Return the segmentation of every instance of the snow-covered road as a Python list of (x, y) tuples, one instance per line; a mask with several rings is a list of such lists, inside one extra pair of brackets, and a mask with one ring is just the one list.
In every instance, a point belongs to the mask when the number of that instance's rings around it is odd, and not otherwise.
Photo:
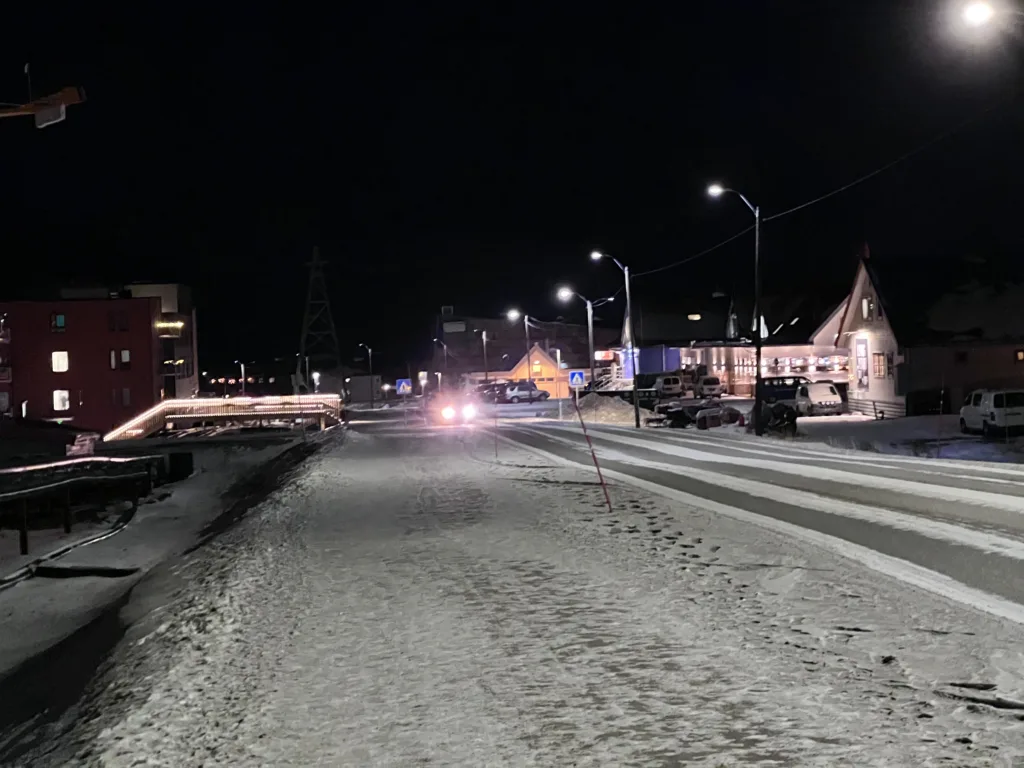
[[(484, 432), (416, 429), (360, 435), (311, 459), (292, 481), (232, 529), (140, 587), (125, 612), (130, 628), (82, 700), (21, 757), (26, 765), (564, 766), (791, 765), (1005, 765), (1024, 750), (1024, 711), (1011, 708), (1024, 692), (1024, 649), (1020, 625), (896, 582), (821, 547), (613, 479), (611, 514), (591, 470), (500, 441)], [(570, 433), (552, 428), (546, 436), (531, 428), (508, 433), (577, 459)], [(1017, 499), (1013, 477), (1001, 476), (984, 488)], [(603, 450), (639, 450), (607, 438)], [(716, 469), (737, 478), (736, 464), (721, 463)], [(992, 504), (987, 514), (1011, 515), (1011, 510)], [(872, 492), (897, 494), (880, 483)], [(931, 482), (945, 488), (946, 473)]]

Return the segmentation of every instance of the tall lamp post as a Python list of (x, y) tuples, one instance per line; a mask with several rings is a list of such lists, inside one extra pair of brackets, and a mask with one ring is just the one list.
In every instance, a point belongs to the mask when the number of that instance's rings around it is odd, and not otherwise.
[(374, 405), (374, 390), (375, 390), (373, 374), (373, 351), (371, 347), (364, 343), (360, 343), (359, 346), (367, 350), (368, 356), (368, 367), (370, 382), (369, 388), (370, 396), (370, 408), (372, 409)]
[[(596, 386), (596, 370), (594, 337), (593, 316), (593, 309), (595, 304), (585, 297), (568, 286), (565, 286), (558, 289), (557, 294), (558, 299), (564, 302), (571, 300), (575, 296), (585, 302), (587, 311), (589, 354), (589, 364), (591, 376), (591, 387)], [(596, 306), (614, 301), (614, 297), (608, 297), (597, 301)]]
[(235, 360), (234, 363), (240, 365), (241, 371), (241, 395), (244, 397), (246, 393), (246, 387), (245, 389), (246, 379), (245, 364), (243, 361)]
[(641, 427), (640, 418), (637, 377), (638, 373), (638, 355), (636, 347), (636, 341), (634, 319), (631, 302), (631, 285), (629, 268), (613, 257), (598, 251), (592, 251), (591, 260), (598, 261), (609, 257), (617, 267), (623, 272), (626, 297), (626, 314), (628, 318), (629, 330), (629, 353), (633, 378), (632, 388), (635, 424), (636, 429)]
[(435, 337), (433, 340), (435, 344), (439, 344), (443, 348), (444, 358), (444, 370), (447, 371), (448, 367), (448, 349), (446, 343), (442, 341)]
[(761, 312), (760, 241), (760, 235), (761, 215), (759, 206), (754, 205), (742, 194), (735, 190), (726, 188), (719, 184), (711, 184), (706, 191), (711, 198), (718, 198), (727, 193), (733, 194), (740, 198), (754, 216), (755, 220), (754, 279), (754, 306), (755, 368), (755, 389), (754, 394), (753, 421), (756, 436), (763, 435), (764, 429), (761, 411), (762, 389), (762, 348), (763, 344)]
[(488, 383), (489, 377), (488, 365), (487, 346), (488, 339), (486, 330), (477, 329), (477, 332), (481, 333), (483, 353), (484, 377), (484, 384)]
[(510, 322), (517, 322), (521, 317), (524, 325), (527, 355), (526, 353), (528, 373), (528, 381), (532, 382), (532, 362), (531, 357), (532, 347), (530, 337), (529, 320), (529, 316), (520, 312), (518, 309), (510, 309), (506, 315)]

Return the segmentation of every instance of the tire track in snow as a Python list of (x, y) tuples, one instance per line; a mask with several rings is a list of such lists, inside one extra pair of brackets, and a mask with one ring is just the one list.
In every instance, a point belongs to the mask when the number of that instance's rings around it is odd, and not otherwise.
[[(703, 508), (810, 542), (836, 554), (855, 560), (863, 565), (911, 585), (1024, 626), (1024, 604), (967, 585), (937, 571), (824, 532), (676, 489), (662, 483), (649, 481), (615, 469), (602, 468), (606, 476), (676, 499), (689, 505)], [(688, 467), (646, 461), (604, 448), (598, 448), (598, 453), (608, 460), (680, 475), (680, 470), (691, 471)], [(513, 430), (568, 446), (578, 451), (582, 450), (579, 443), (552, 435), (544, 429), (518, 428)], [(549, 459), (576, 466), (584, 464), (536, 446), (500, 434), (503, 439), (518, 445), (524, 445)], [(770, 489), (767, 484), (757, 483)]]

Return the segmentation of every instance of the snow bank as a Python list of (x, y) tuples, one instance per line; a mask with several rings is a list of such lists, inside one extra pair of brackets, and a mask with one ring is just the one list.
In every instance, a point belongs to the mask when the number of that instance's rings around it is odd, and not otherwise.
[[(220, 448), (195, 452), (197, 470), (189, 479), (157, 489), (154, 495), (140, 505), (130, 524), (117, 534), (92, 544), (74, 549), (52, 564), (67, 567), (100, 567), (139, 569), (135, 575), (116, 579), (87, 577), (63, 579), (32, 578), (0, 592), (0, 622), (5, 628), (0, 634), (0, 679), (26, 660), (55, 644), (89, 622), (112, 602), (131, 589), (146, 573), (168, 557), (190, 546), (203, 528), (224, 510), (222, 495), (239, 478), (288, 449), (293, 443), (257, 448)], [(62, 544), (45, 547), (30, 538), (30, 561), (59, 548)], [(101, 532), (96, 529), (88, 531), (85, 526), (75, 526), (68, 542)], [(21, 566), (13, 560), (4, 564), (4, 577)], [(32, 530), (30, 537), (42, 533)]]
[(835, 447), (898, 455), (909, 455), (948, 459), (958, 459), (995, 462), (1024, 462), (1024, 440), (1018, 438), (987, 440), (977, 436), (965, 435), (960, 432), (958, 415), (920, 416), (881, 420), (857, 414), (834, 417), (801, 417), (797, 422), (798, 438), (823, 443)]
[[(584, 422), (631, 425), (635, 423), (635, 412), (632, 404), (618, 397), (604, 396), (596, 394), (589, 394), (579, 399), (579, 408), (582, 413)], [(578, 417), (574, 406), (570, 403), (563, 410), (562, 421), (577, 421)], [(656, 415), (652, 412), (645, 409), (640, 409), (641, 424), (646, 419)]]

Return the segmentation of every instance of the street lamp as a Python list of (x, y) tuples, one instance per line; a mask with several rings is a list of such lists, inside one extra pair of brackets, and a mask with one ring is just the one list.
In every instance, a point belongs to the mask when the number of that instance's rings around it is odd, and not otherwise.
[(369, 386), (370, 400), (370, 407), (372, 410), (374, 403), (374, 394), (373, 363), (373, 351), (371, 347), (364, 343), (360, 343), (358, 346), (367, 350), (368, 356), (368, 368), (370, 380)]
[(448, 350), (447, 346), (445, 342), (441, 341), (437, 338), (433, 338), (433, 342), (442, 346), (444, 353), (444, 370), (447, 371), (448, 367)]
[(763, 340), (762, 336), (761, 303), (760, 254), (760, 226), (761, 222), (760, 207), (752, 204), (744, 195), (739, 192), (716, 183), (710, 185), (707, 189), (707, 194), (713, 198), (718, 198), (727, 193), (733, 194), (740, 198), (754, 216), (755, 220), (754, 286), (754, 304), (755, 372), (754, 404), (752, 417), (756, 436), (763, 435), (764, 427), (761, 415), (762, 375), (761, 365)]
[(488, 339), (486, 330), (476, 329), (476, 332), (481, 333), (483, 351), (484, 379), (484, 384), (488, 383), (488, 379), (489, 375), (488, 366), (487, 345)]
[(594, 261), (599, 261), (605, 258), (610, 258), (617, 267), (623, 272), (624, 278), (626, 298), (626, 313), (628, 320), (629, 340), (628, 351), (633, 377), (633, 384), (632, 388), (635, 424), (635, 428), (640, 428), (640, 417), (637, 379), (638, 373), (638, 357), (636, 349), (636, 340), (634, 328), (634, 318), (631, 301), (631, 285), (629, 268), (613, 257), (608, 256), (599, 251), (593, 251), (590, 258)]
[[(581, 294), (567, 286), (563, 286), (557, 290), (557, 298), (564, 302), (570, 301), (574, 296), (579, 298), (584, 301), (586, 305), (588, 326), (589, 358), (591, 377), (591, 388), (596, 387), (596, 370), (594, 336), (593, 319), (593, 309), (595, 304)], [(614, 297), (607, 298), (598, 300), (597, 305), (599, 306), (604, 303), (612, 302)]]
[(968, 26), (975, 27), (980, 27), (990, 23), (995, 15), (995, 8), (988, 2), (970, 2), (965, 5), (962, 11), (962, 16), (963, 20)]
[(246, 376), (245, 369), (245, 363), (236, 359), (234, 363), (240, 365), (241, 369), (241, 395), (244, 396), (246, 392), (245, 387)]
[(506, 314), (507, 319), (511, 322), (516, 322), (522, 317), (525, 332), (526, 348), (527, 352), (526, 356), (527, 364), (528, 381), (532, 382), (532, 364), (531, 355), (532, 347), (530, 338), (529, 323), (529, 316), (520, 312), (518, 309), (510, 309)]

